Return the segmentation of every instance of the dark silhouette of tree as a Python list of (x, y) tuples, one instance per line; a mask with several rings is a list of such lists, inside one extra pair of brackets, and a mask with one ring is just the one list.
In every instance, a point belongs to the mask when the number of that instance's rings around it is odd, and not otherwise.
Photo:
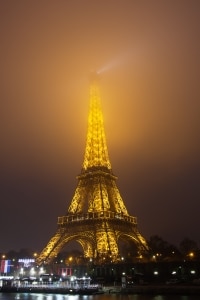
[(177, 247), (172, 244), (171, 244), (164, 240), (159, 236), (158, 235), (155, 235), (151, 236), (148, 242), (151, 254), (157, 261), (166, 260), (178, 260), (180, 257), (180, 252), (177, 248)]
[(181, 241), (179, 246), (180, 248), (181, 253), (185, 256), (188, 256), (192, 254), (193, 252), (193, 254), (197, 254), (199, 251), (198, 246), (196, 242), (186, 237), (187, 238), (185, 238)]
[(160, 254), (165, 252), (167, 247), (168, 247), (168, 242), (163, 240), (160, 236), (156, 235), (152, 235), (154, 236), (151, 236), (148, 242), (149, 247), (151, 250), (152, 254)]
[(18, 258), (32, 258), (33, 256), (33, 251), (29, 249), (25, 248), (22, 248), (18, 253)]
[(6, 254), (7, 259), (18, 259), (19, 257), (18, 252), (13, 250), (9, 250), (11, 251), (7, 252), (7, 256)]

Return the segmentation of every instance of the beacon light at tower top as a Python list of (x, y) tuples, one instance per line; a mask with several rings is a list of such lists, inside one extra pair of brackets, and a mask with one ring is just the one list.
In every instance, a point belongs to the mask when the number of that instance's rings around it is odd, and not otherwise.
[(109, 62), (101, 68), (98, 69), (96, 73), (99, 74), (103, 73), (112, 69), (116, 67), (124, 65), (132, 60), (133, 54), (132, 56), (132, 51), (128, 51), (116, 57)]
[(100, 75), (100, 73), (98, 71), (94, 70), (93, 69), (90, 73), (89, 78), (91, 83), (95, 83), (99, 81)]

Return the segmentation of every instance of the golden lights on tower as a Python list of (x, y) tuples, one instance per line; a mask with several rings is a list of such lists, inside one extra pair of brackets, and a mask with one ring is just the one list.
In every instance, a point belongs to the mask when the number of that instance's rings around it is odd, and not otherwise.
[(95, 73), (93, 73), (91, 78), (90, 95), (90, 107), (88, 119), (88, 126), (86, 146), (84, 160), (83, 165), (83, 169), (85, 170), (92, 167), (105, 167), (111, 170), (111, 165), (109, 160), (107, 147), (105, 134), (104, 130), (103, 113), (102, 115), (100, 96), (99, 89), (97, 83), (98, 79), (98, 75)]

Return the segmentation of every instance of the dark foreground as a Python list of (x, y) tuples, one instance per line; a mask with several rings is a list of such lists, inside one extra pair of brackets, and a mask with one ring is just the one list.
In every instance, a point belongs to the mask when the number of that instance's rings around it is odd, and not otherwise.
[(79, 289), (55, 287), (36, 287), (38, 286), (30, 287), (2, 287), (0, 290), (1, 293), (49, 293), (53, 294), (78, 295), (91, 295), (108, 293), (111, 294), (133, 294), (137, 295), (141, 294), (146, 295), (200, 295), (200, 286), (190, 286), (176, 285), (172, 286), (164, 285), (149, 285), (145, 286), (134, 286), (130, 288), (112, 287), (107, 287), (102, 289), (96, 288), (83, 288)]
[(35, 286), (21, 287), (16, 287), (14, 286), (8, 287), (5, 286), (0, 289), (0, 292), (5, 293), (42, 293), (61, 294), (81, 295), (92, 295), (104, 293), (103, 290), (96, 288), (83, 288), (75, 289), (71, 288), (55, 287), (48, 287), (50, 286), (42, 287)]
[(192, 286), (176, 285), (171, 286), (165, 285), (159, 285), (155, 286), (151, 285), (146, 285), (148, 286), (137, 286), (130, 288), (121, 289), (121, 293), (124, 294), (137, 294), (156, 295), (200, 295), (200, 286), (196, 286), (190, 285)]

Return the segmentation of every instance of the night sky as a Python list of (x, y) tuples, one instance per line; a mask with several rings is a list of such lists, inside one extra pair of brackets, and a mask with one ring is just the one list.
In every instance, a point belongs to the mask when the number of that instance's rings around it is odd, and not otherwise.
[(80, 173), (85, 149), (89, 103), (89, 74), (91, 70), (106, 69), (101, 75), (100, 86), (104, 119), (109, 155), (114, 173), (118, 178), (117, 184), (130, 215), (137, 216), (139, 229), (142, 235), (147, 238), (156, 234), (171, 243), (178, 245), (183, 238), (188, 237), (200, 243), (199, 229), (200, 225), (200, 88), (200, 1), (190, 0), (170, 1), (98, 0), (50, 0), (46, 1), (0, 0), (0, 212), (0, 252), (28, 248), (39, 251), (44, 247), (56, 230), (58, 216), (64, 215), (70, 203), (77, 184), (76, 176)]

